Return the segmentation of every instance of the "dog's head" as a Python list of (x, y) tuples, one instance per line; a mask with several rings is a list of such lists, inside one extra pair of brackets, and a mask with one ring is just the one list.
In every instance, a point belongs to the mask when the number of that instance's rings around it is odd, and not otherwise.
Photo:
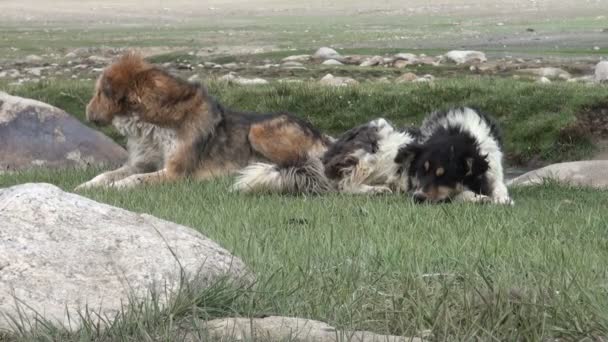
[(489, 167), (485, 156), (480, 155), (475, 140), (460, 136), (450, 136), (431, 139), (423, 144), (411, 144), (399, 150), (395, 162), (404, 165), (409, 171), (414, 191), (414, 199), (418, 202), (425, 202), (436, 203), (447, 202), (467, 189), (467, 184), (477, 178), (482, 177)]
[(96, 83), (93, 96), (86, 108), (86, 115), (88, 120), (98, 125), (109, 125), (115, 116), (124, 115), (129, 115), (137, 110), (138, 98), (138, 89), (140, 85), (141, 76), (147, 71), (151, 70), (153, 66), (144, 61), (142, 57), (133, 53), (128, 53), (119, 58), (116, 62), (107, 67), (99, 77)]

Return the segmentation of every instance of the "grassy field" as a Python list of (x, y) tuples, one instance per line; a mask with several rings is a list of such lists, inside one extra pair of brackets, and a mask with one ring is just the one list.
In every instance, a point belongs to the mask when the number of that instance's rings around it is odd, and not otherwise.
[[(233, 315), (254, 316), (274, 314), (304, 317), (326, 321), (335, 326), (410, 336), (431, 333), (432, 340), (472, 340), (538, 341), (556, 337), (562, 340), (595, 340), (608, 336), (608, 303), (605, 261), (608, 256), (605, 209), (608, 204), (608, 193), (590, 190), (563, 188), (551, 185), (525, 189), (512, 189), (516, 207), (460, 205), (419, 206), (404, 196), (356, 197), (331, 196), (319, 197), (243, 196), (226, 192), (230, 179), (192, 184), (188, 182), (125, 191), (93, 190), (83, 193), (90, 198), (138, 212), (144, 212), (197, 229), (245, 260), (259, 278), (253, 287), (236, 289), (220, 285), (207, 291), (184, 291), (177, 304), (163, 311), (152, 306), (131, 308), (128, 315), (105, 331), (92, 326), (70, 334), (52, 327), (38, 327), (33, 334), (11, 335), (11, 339), (31, 340), (180, 340), (186, 331), (205, 337), (200, 319)], [(69, 172), (32, 172), (0, 178), (0, 187), (29, 182), (50, 182), (69, 190), (94, 175), (94, 170)]]
[[(253, 287), (237, 289), (220, 284), (205, 291), (185, 288), (171, 308), (160, 309), (151, 304), (142, 307), (135, 304), (110, 329), (101, 329), (92, 323), (79, 331), (67, 332), (50, 325), (39, 325), (33, 332), (0, 336), (0, 340), (99, 340), (180, 340), (188, 336), (208, 340), (200, 320), (228, 316), (290, 315), (322, 320), (339, 327), (410, 336), (431, 334), (431, 340), (541, 340), (553, 337), (569, 340), (590, 339), (608, 336), (608, 301), (604, 261), (608, 257), (605, 208), (608, 204), (608, 193), (590, 190), (562, 188), (553, 185), (513, 190), (515, 208), (465, 205), (419, 206), (402, 196), (360, 197), (327, 196), (319, 197), (242, 196), (226, 192), (230, 178), (208, 183), (182, 183), (124, 191), (92, 190), (84, 193), (87, 197), (138, 212), (144, 212), (197, 229), (245, 260), (259, 279)], [(387, 85), (367, 83), (358, 87), (337, 89), (320, 87), (310, 83), (244, 87), (212, 82), (210, 88), (223, 102), (237, 108), (260, 111), (290, 110), (307, 118), (326, 131), (337, 133), (380, 114), (402, 125), (418, 124), (425, 112), (453, 105), (474, 105), (496, 115), (505, 129), (510, 159), (513, 163), (537, 160), (545, 162), (589, 155), (592, 151), (593, 130), (580, 119), (607, 105), (608, 88), (562, 83), (543, 85), (507, 79), (465, 77), (439, 81), (431, 85)], [(91, 93), (92, 82), (58, 81), (18, 87), (0, 86), (13, 94), (40, 99), (65, 109), (82, 119), (85, 105)], [(97, 170), (67, 172), (39, 171), (0, 176), (0, 188), (27, 182), (48, 182), (69, 190), (94, 176)], [(105, 132), (122, 141), (110, 128)]]

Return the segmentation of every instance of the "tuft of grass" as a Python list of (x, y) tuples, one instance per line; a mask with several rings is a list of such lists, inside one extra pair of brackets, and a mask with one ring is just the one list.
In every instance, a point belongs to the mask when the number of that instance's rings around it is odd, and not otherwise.
[[(305, 118), (324, 131), (335, 135), (373, 118), (382, 116), (400, 125), (418, 125), (426, 113), (454, 106), (473, 106), (491, 114), (497, 118), (504, 131), (508, 159), (512, 164), (543, 163), (584, 158), (590, 155), (594, 148), (593, 130), (579, 129), (580, 121), (590, 121), (581, 115), (598, 115), (589, 112), (589, 108), (596, 108), (601, 111), (608, 96), (608, 88), (566, 83), (543, 85), (515, 80), (486, 77), (469, 77), (439, 80), (432, 84), (381, 84), (368, 82), (356, 87), (336, 88), (322, 87), (315, 83), (307, 82), (298, 84), (274, 82), (267, 86), (246, 87), (217, 82), (209, 82), (210, 92), (226, 105), (241, 110), (263, 112), (289, 111)], [(92, 92), (93, 83), (84, 81), (53, 81), (16, 87), (0, 86), (0, 88), (15, 95), (38, 99), (64, 109), (83, 121), (85, 106)], [(123, 144), (123, 138), (111, 128), (102, 128), (103, 132)]]
[[(218, 242), (244, 260), (256, 274), (257, 282), (254, 287), (213, 295), (221, 299), (207, 304), (189, 299), (158, 315), (125, 314), (125, 322), (102, 332), (63, 332), (43, 327), (40, 340), (60, 339), (137, 340), (146, 334), (168, 340), (180, 338), (180, 331), (172, 330), (178, 320), (193, 328), (199, 318), (235, 315), (250, 317), (265, 315), (286, 315), (322, 320), (341, 328), (367, 329), (380, 333), (416, 336), (427, 330), (432, 331), (432, 340), (544, 340), (554, 338), (566, 340), (598, 339), (608, 335), (608, 296), (605, 288), (608, 277), (604, 265), (608, 256), (605, 209), (608, 204), (608, 193), (589, 189), (564, 188), (552, 184), (531, 188), (512, 189), (516, 207), (461, 205), (417, 205), (408, 198), (398, 195), (363, 197), (332, 195), (320, 197), (244, 196), (226, 191), (231, 181), (227, 178), (209, 182), (183, 182), (123, 191), (109, 190), (86, 190), (84, 196), (136, 212), (144, 212), (194, 228)], [(52, 172), (40, 170), (3, 176), (0, 180), (0, 187), (39, 181), (51, 182), (67, 190), (92, 176), (96, 170)], [(206, 316), (198, 312), (212, 313), (216, 307), (223, 308), (215, 315)], [(167, 312), (176, 313), (173, 321), (168, 318)]]

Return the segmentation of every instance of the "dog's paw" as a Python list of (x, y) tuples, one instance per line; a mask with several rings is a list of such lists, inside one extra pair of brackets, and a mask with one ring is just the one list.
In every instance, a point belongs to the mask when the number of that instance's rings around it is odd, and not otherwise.
[(142, 184), (142, 180), (140, 176), (138, 175), (133, 175), (118, 181), (113, 182), (109, 184), (108, 183), (108, 187), (121, 190), (134, 188), (135, 187), (141, 184)]
[(492, 198), (492, 203), (502, 205), (514, 206), (515, 202), (509, 197), (507, 196), (503, 196), (501, 197), (496, 197)]
[(97, 187), (102, 187), (107, 186), (107, 181), (104, 175), (100, 175), (90, 180), (77, 186), (74, 190), (75, 191), (79, 191), (87, 189), (89, 189)]
[(370, 193), (375, 194), (390, 194), (394, 192), (389, 188), (390, 187), (385, 186), (375, 186), (370, 189)]
[(493, 199), (488, 196), (479, 194), (477, 194), (472, 198), (471, 202), (479, 204), (491, 204)]

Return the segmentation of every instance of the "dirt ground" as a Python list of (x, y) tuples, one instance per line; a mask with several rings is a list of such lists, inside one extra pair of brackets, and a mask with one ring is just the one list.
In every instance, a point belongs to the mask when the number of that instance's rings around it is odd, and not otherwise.
[(15, 21), (43, 21), (66, 20), (82, 21), (115, 19), (183, 21), (208, 16), (219, 16), (326, 15), (376, 14), (391, 15), (438, 15), (445, 16), (454, 15), (475, 17), (480, 16), (531, 18), (545, 17), (550, 18), (572, 16), (608, 14), (608, 0), (578, 0), (574, 1), (554, 0), (444, 0), (437, 1), (419, 0), (347, 0), (330, 1), (326, 0), (207, 0), (203, 1), (181, 0), (107, 0), (103, 1), (91, 0), (1, 0), (0, 5), (0, 19)]

